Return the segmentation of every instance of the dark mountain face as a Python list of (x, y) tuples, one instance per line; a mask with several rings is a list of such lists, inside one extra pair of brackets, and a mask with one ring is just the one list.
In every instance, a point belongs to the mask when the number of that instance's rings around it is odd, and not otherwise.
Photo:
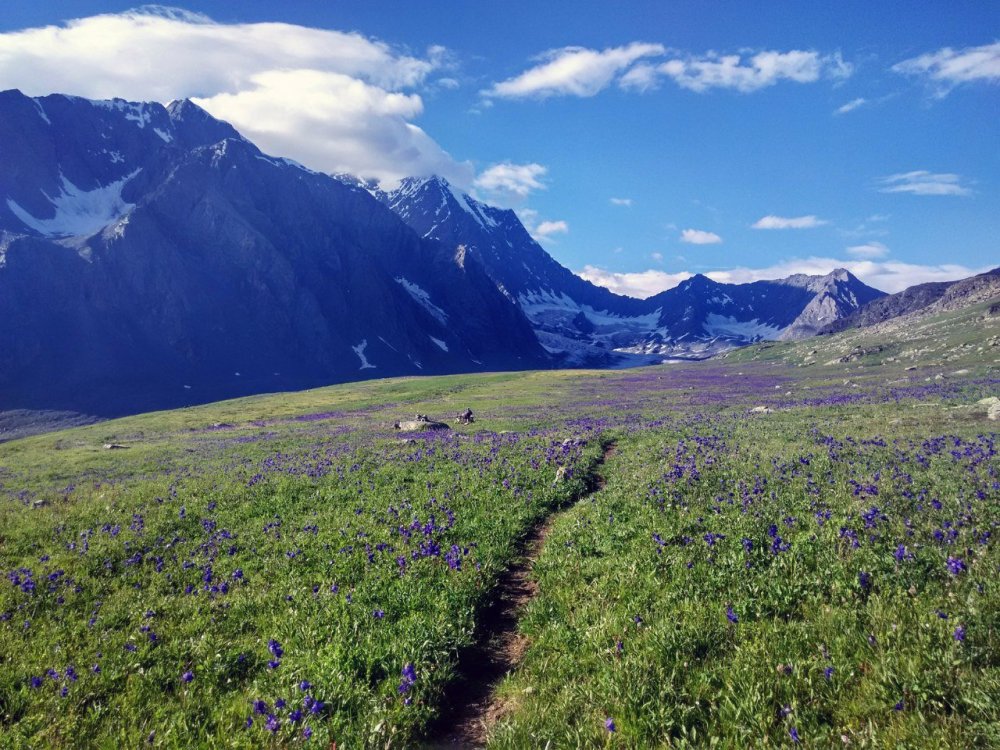
[(464, 246), (479, 260), (495, 284), (519, 304), (545, 347), (565, 365), (616, 366), (644, 364), (670, 357), (703, 357), (761, 339), (793, 338), (814, 335), (819, 325), (848, 313), (883, 293), (866, 286), (842, 268), (823, 277), (799, 275), (776, 281), (761, 281), (748, 284), (720, 284), (700, 275), (646, 300), (623, 297), (587, 282), (557, 263), (526, 231), (513, 211), (490, 207), (455, 189), (441, 178), (405, 180), (398, 189), (385, 193), (368, 185), (369, 190), (421, 236), (436, 238), (451, 246)]
[(61, 409), (106, 415), (371, 377), (574, 365), (625, 366), (662, 361), (665, 356), (700, 357), (763, 338), (805, 335), (879, 294), (845, 272), (741, 285), (719, 284), (700, 275), (647, 301), (624, 297), (587, 282), (560, 265), (534, 241), (512, 211), (491, 207), (455, 190), (440, 178), (406, 180), (390, 193), (350, 178), (317, 174), (286, 159), (271, 157), (187, 100), (168, 105), (92, 101), (56, 95), (34, 99), (9, 90), (0, 94), (0, 409)]
[(165, 108), (155, 104), (97, 103), (57, 96), (34, 100), (12, 91), (0, 95), (0, 191), (0, 408), (57, 408), (114, 413), (369, 377), (546, 366), (549, 361), (520, 310), (496, 288), (474, 259), (417, 235), (366, 192), (265, 154), (188, 101)]

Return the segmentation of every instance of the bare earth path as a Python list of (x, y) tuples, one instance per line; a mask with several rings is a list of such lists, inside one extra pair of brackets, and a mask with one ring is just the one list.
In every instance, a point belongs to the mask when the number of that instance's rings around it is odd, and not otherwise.
[[(461, 657), (461, 677), (445, 700), (445, 712), (438, 724), (438, 729), (426, 744), (426, 748), (479, 748), (485, 745), (487, 730), (503, 714), (504, 706), (495, 696), (495, 690), (500, 681), (519, 664), (527, 648), (527, 639), (519, 632), (518, 621), (527, 603), (537, 595), (538, 589), (532, 575), (532, 569), (559, 514), (551, 514), (530, 532), (522, 543), (520, 554), (499, 582), (495, 599), (481, 617), (482, 635), (474, 647)], [(574, 501), (578, 501), (604, 488), (605, 480), (599, 472), (600, 467), (616, 450), (616, 443), (608, 443), (594, 468), (587, 489)]]

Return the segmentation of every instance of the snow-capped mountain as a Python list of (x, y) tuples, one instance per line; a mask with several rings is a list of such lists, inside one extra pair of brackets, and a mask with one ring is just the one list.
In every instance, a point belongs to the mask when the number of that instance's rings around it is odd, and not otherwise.
[(0, 399), (0, 408), (64, 408), (104, 414), (364, 378), (409, 374), (544, 367), (551, 363), (519, 307), (499, 290), (474, 257), (452, 246), (420, 237), (366, 191), (261, 152), (231, 128), (185, 100), (170, 105), (99, 102), (56, 95), (34, 99), (11, 90), (0, 94)]
[(699, 275), (646, 301), (624, 297), (584, 280), (559, 264), (530, 236), (513, 211), (492, 207), (436, 178), (408, 179), (389, 192), (352, 177), (319, 174), (287, 159), (266, 155), (232, 128), (185, 100), (168, 105), (89, 100), (59, 95), (33, 98), (8, 90), (0, 96), (0, 408), (59, 409), (109, 414), (372, 377), (559, 366), (626, 366), (661, 361), (666, 357), (699, 357), (764, 338), (805, 336), (879, 294), (845, 272), (742, 285), (719, 284)]
[(818, 328), (882, 295), (841, 268), (825, 276), (794, 275), (785, 279), (744, 284), (722, 284), (698, 275), (645, 301), (621, 296), (583, 280), (555, 261), (529, 234), (513, 211), (491, 207), (458, 190), (439, 177), (407, 180), (390, 193), (366, 186), (421, 236), (439, 240), (450, 246), (462, 246), (480, 261), (499, 289), (516, 301), (530, 321), (543, 346), (566, 365), (623, 366), (661, 361), (665, 357), (703, 357), (762, 339), (796, 338), (815, 334)]

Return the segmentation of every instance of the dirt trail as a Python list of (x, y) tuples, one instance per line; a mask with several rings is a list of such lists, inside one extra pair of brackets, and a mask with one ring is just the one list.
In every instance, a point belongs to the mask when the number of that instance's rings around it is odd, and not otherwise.
[[(444, 703), (451, 706), (438, 724), (438, 729), (424, 746), (429, 749), (478, 748), (485, 746), (487, 730), (504, 714), (505, 706), (495, 695), (495, 690), (500, 681), (521, 662), (528, 645), (527, 640), (519, 631), (518, 622), (525, 607), (538, 593), (538, 587), (532, 576), (532, 569), (560, 512), (551, 514), (531, 531), (522, 543), (518, 557), (499, 582), (495, 599), (481, 617), (482, 636), (470, 651), (462, 655), (460, 666), (462, 675)], [(573, 500), (577, 502), (604, 488), (605, 482), (599, 467), (616, 452), (616, 443), (609, 443), (594, 466), (586, 490)]]

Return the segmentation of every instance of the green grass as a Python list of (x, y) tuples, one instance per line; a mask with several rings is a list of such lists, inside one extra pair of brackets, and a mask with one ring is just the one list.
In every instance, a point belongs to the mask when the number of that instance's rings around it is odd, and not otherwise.
[[(916, 747), (991, 747), (1000, 743), (998, 472), (995, 426), (977, 400), (997, 393), (993, 324), (970, 328), (979, 312), (927, 321), (910, 343), (925, 353), (910, 357), (871, 333), (748, 348), (722, 361), (617, 372), (573, 371), (396, 379), (250, 398), (123, 419), (0, 444), (0, 747), (258, 747), (267, 746), (410, 747), (427, 737), (497, 583), (527, 532), (551, 512), (559, 513), (535, 570), (541, 590), (520, 623), (529, 643), (525, 663), (499, 686), (505, 712), (488, 736), (495, 747), (735, 747), (792, 745), (791, 728), (810, 747)], [(478, 420), (443, 435), (400, 435), (389, 426), (418, 412), (446, 418), (470, 406)], [(618, 449), (601, 469), (607, 487), (575, 505), (608, 442)], [(848, 363), (802, 365), (860, 345), (884, 349)], [(948, 558), (961, 559), (965, 569), (949, 573)]]

